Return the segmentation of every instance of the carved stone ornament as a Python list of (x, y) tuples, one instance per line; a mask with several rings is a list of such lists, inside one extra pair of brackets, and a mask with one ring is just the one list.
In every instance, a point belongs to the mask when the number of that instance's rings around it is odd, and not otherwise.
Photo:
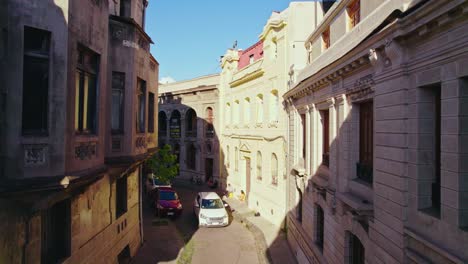
[(137, 137), (135, 143), (136, 147), (139, 148), (145, 148), (147, 145), (147, 141), (145, 136), (140, 136), (142, 137)]
[(24, 162), (26, 166), (34, 166), (41, 165), (45, 164), (46, 160), (47, 148), (45, 145), (28, 145), (24, 146)]
[(370, 74), (363, 77), (362, 77), (355, 82), (353, 88), (347, 88), (346, 93), (352, 101), (359, 100), (364, 98), (374, 93), (374, 87), (373, 89), (374, 82), (372, 74)]
[(84, 142), (86, 143), (81, 143), (77, 146), (75, 146), (75, 158), (78, 159), (82, 160), (87, 159), (91, 159), (96, 156), (97, 145), (96, 142)]

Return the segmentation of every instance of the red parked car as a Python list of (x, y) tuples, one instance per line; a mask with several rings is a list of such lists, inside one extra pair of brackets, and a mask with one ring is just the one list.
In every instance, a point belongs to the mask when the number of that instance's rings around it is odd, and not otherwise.
[(179, 216), (182, 211), (182, 205), (179, 199), (178, 195), (176, 191), (170, 187), (160, 187), (153, 190), (152, 195), (152, 199), (153, 205), (156, 211), (156, 215), (161, 216)]

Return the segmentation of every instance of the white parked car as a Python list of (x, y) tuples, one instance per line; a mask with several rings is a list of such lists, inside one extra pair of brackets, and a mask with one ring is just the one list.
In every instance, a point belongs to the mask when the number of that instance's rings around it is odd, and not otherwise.
[(229, 223), (229, 217), (226, 209), (224, 208), (227, 206), (218, 195), (217, 193), (213, 192), (199, 192), (194, 202), (194, 211), (195, 215), (198, 219), (199, 226), (214, 227), (223, 226), (227, 226)]

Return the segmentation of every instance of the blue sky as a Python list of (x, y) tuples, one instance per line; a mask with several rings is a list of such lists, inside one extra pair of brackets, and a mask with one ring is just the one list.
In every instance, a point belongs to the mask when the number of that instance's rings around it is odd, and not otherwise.
[(255, 43), (272, 11), (281, 11), (288, 7), (290, 0), (239, 0), (235, 1), (223, 0), (150, 0), (146, 15), (146, 30), (155, 43), (151, 48), (152, 53), (160, 64), (160, 79), (169, 76), (178, 81), (219, 72), (219, 58), (225, 53), (226, 49), (231, 47), (236, 39), (238, 43), (238, 48), (244, 49)]

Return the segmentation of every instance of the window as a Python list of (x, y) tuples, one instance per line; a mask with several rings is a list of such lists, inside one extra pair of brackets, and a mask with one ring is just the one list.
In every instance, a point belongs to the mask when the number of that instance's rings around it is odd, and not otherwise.
[(321, 4), (322, 6), (322, 10), (324, 15), (325, 17), (325, 15), (333, 5), (336, 0), (324, 0), (324, 2), (323, 0)]
[(249, 55), (249, 64), (252, 64), (254, 61), (254, 54), (250, 54), (252, 55)]
[(145, 112), (146, 92), (146, 81), (143, 80), (138, 78), (137, 81), (137, 99), (138, 105), (136, 123), (136, 128), (138, 133), (144, 133), (145, 131)]
[(279, 103), (278, 92), (277, 90), (273, 90), (270, 95), (270, 120), (271, 122), (275, 122), (278, 121), (278, 115)]
[(90, 50), (81, 46), (78, 49), (78, 65), (75, 76), (75, 131), (86, 134), (96, 134), (97, 124), (97, 95), (98, 91), (97, 82), (97, 76), (99, 61), (98, 55)]
[(197, 135), (197, 117), (195, 112), (193, 109), (189, 109), (186, 113), (186, 119), (185, 117), (186, 127), (186, 136), (189, 137), (196, 137)]
[(277, 185), (278, 183), (278, 161), (277, 156), (273, 153), (272, 152), (271, 161), (271, 167), (272, 183), (273, 185)]
[(250, 122), (250, 118), (251, 120), (250, 115), (251, 111), (250, 106), (250, 98), (246, 97), (248, 98), (245, 98), (244, 103), (244, 122), (245, 124), (249, 124)]
[(237, 99), (234, 103), (233, 122), (235, 124), (239, 124), (240, 109), (239, 105), (239, 101)]
[(125, 74), (120, 72), (112, 72), (112, 95), (111, 118), (111, 127), (112, 133), (123, 133), (124, 109), (124, 96), (125, 78)]
[(302, 114), (299, 116), (301, 116), (302, 134), (302, 157), (304, 158), (304, 162), (306, 158), (306, 151), (307, 139), (306, 128), (307, 130), (306, 123), (306, 114)]
[(155, 122), (154, 118), (154, 114), (155, 108), (154, 110), (155, 102), (155, 98), (154, 93), (149, 92), (148, 95), (148, 131), (149, 133), (153, 133), (154, 131), (154, 122)]
[(257, 180), (262, 180), (262, 156), (260, 151), (257, 152), (256, 169), (256, 176)]
[(230, 124), (231, 122), (231, 107), (230, 103), (227, 103), (226, 106), (226, 110), (225, 114), (226, 116), (225, 115), (226, 124)]
[(210, 107), (209, 106), (206, 110), (206, 123), (207, 121), (206, 130), (206, 137), (210, 138), (214, 137), (214, 132), (213, 118), (214, 120), (213, 109)]
[(49, 77), (49, 54), (51, 33), (50, 32), (28, 27), (24, 27), (24, 58), (23, 73), (22, 130), (22, 134), (47, 134), (48, 124), (48, 99)]
[(357, 178), (366, 182), (372, 185), (373, 179), (373, 102), (372, 101), (359, 104), (359, 162), (357, 165)]
[(329, 48), (330, 46), (330, 29), (331, 28), (327, 27), (322, 34), (322, 40), (323, 46), (322, 44), (323, 49), (321, 50), (325, 50)]
[(355, 27), (360, 21), (360, 0), (354, 0), (352, 1), (351, 1), (347, 8), (348, 16), (348, 28), (349, 30)]
[(164, 111), (160, 111), (158, 115), (158, 125), (159, 137), (164, 137), (166, 136), (167, 126), (167, 117), (165, 112)]
[(434, 121), (433, 131), (434, 143), (434, 175), (432, 185), (432, 207), (436, 209), (439, 213), (441, 206), (441, 91), (440, 86), (433, 88), (433, 97), (434, 113), (433, 117)]
[(42, 232), (42, 241), (41, 245), (42, 249), (41, 260), (42, 263), (60, 263), (68, 257), (70, 256), (71, 250), (71, 219), (70, 200), (66, 199), (53, 205), (53, 206), (43, 212), (41, 224)]
[(323, 110), (321, 111), (320, 112), (321, 116), (322, 128), (322, 165), (327, 166), (328, 168), (329, 164), (329, 110)]
[(229, 168), (230, 166), (230, 154), (229, 152), (230, 150), (228, 145), (226, 148), (226, 167)]
[(263, 96), (264, 95), (260, 94), (258, 96), (257, 94), (256, 111), (256, 122), (258, 123), (262, 123), (263, 121)]
[(364, 264), (365, 262), (365, 250), (360, 240), (353, 234), (349, 233), (349, 263), (352, 264)]
[(118, 178), (116, 182), (116, 219), (120, 217), (122, 215), (127, 212), (127, 198), (128, 200), (127, 191), (127, 176), (123, 176), (125, 177)]
[(194, 144), (193, 143), (189, 143), (187, 147), (186, 160), (187, 168), (193, 170), (195, 170), (196, 166), (196, 149)]
[(235, 160), (235, 171), (238, 171), (238, 149), (239, 148), (235, 147), (235, 158), (234, 156)]
[(180, 138), (181, 134), (181, 116), (179, 111), (175, 110), (174, 110), (171, 115), (170, 122), (170, 137), (173, 138), (177, 139)]
[(318, 205), (315, 206), (316, 212), (316, 218), (315, 216), (316, 222), (315, 228), (316, 232), (315, 237), (315, 242), (316, 244), (320, 249), (323, 253), (324, 239), (324, 213), (322, 208)]
[(126, 17), (130, 17), (131, 13), (131, 0), (121, 0), (120, 3), (120, 16)]

